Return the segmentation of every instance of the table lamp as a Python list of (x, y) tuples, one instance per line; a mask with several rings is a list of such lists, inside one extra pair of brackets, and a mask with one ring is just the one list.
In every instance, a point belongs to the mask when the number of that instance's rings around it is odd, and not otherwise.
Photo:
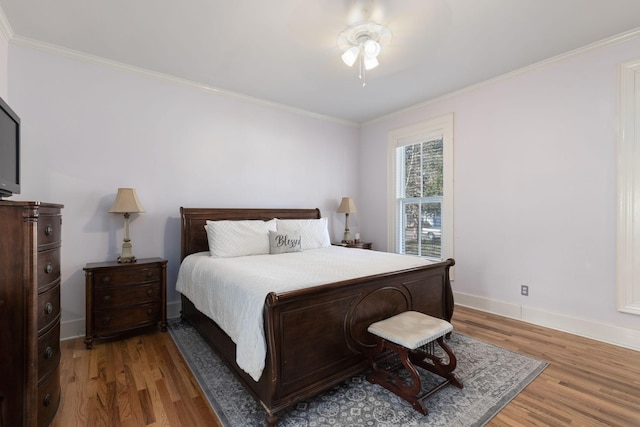
[(132, 245), (129, 236), (129, 221), (130, 213), (140, 213), (145, 212), (138, 199), (134, 188), (119, 188), (114, 202), (109, 210), (110, 213), (124, 213), (124, 238), (122, 248), (122, 254), (117, 260), (118, 263), (132, 263), (136, 262), (136, 258), (132, 255)]
[(352, 243), (352, 241), (349, 229), (348, 220), (350, 213), (356, 213), (357, 211), (355, 204), (350, 197), (343, 197), (336, 213), (345, 213), (345, 230), (343, 239), (341, 243)]

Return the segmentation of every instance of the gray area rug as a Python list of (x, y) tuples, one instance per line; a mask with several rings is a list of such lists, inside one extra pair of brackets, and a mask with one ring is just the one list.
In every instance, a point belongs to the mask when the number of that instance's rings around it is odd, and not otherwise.
[[(325, 426), (373, 426), (380, 427), (413, 426), (483, 426), (545, 369), (548, 363), (454, 332), (448, 343), (456, 355), (458, 364), (455, 374), (464, 385), (463, 390), (448, 385), (425, 401), (429, 414), (424, 416), (415, 411), (410, 404), (383, 388), (369, 383), (363, 374), (355, 376), (343, 383), (314, 397), (278, 414), (278, 426), (314, 427)], [(264, 425), (265, 412), (261, 405), (250, 395), (193, 327), (176, 319), (169, 320), (169, 331), (224, 427)], [(423, 381), (434, 383), (440, 381), (439, 377), (425, 371)]]

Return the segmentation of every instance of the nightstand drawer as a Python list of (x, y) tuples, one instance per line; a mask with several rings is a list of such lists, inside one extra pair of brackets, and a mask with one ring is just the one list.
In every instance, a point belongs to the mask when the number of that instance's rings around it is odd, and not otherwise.
[(158, 282), (141, 285), (114, 287), (101, 287), (95, 291), (93, 300), (94, 308), (98, 310), (103, 309), (107, 309), (130, 305), (137, 305), (151, 302), (160, 301), (161, 297), (161, 284)]
[(95, 310), (94, 324), (96, 335), (101, 336), (107, 336), (111, 333), (115, 333), (132, 329), (136, 329), (148, 325), (156, 324), (161, 318), (160, 302), (159, 302), (121, 309), (101, 310)]
[(38, 333), (46, 328), (53, 322), (57, 321), (60, 315), (60, 287), (59, 284), (38, 295), (38, 309), (37, 313), (38, 317), (37, 325), (38, 329)]
[(160, 281), (161, 277), (161, 269), (158, 267), (148, 267), (144, 268), (123, 269), (108, 271), (101, 271), (94, 273), (94, 283), (97, 287), (125, 285), (155, 281)]

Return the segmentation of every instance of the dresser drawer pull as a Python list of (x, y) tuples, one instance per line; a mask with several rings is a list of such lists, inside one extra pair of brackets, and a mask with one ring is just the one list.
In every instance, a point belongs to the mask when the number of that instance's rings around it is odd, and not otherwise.
[(53, 272), (53, 266), (50, 262), (48, 263), (47, 263), (44, 270), (46, 274), (49, 274)]
[(148, 311), (147, 309), (147, 314), (150, 318), (153, 314), (153, 310), (151, 309), (150, 309)]
[(48, 224), (47, 224), (44, 229), (44, 233), (47, 237), (48, 236), (52, 235), (54, 230), (52, 225)]
[(49, 302), (48, 301), (45, 305), (44, 311), (47, 315), (52, 313), (53, 311), (53, 304)]
[(48, 393), (44, 396), (43, 401), (43, 405), (46, 407), (50, 405), (51, 403), (52, 398), (51, 394)]
[(147, 277), (150, 278), (153, 276), (153, 272), (151, 271), (147, 271)]
[(111, 278), (110, 280), (110, 277), (106, 276), (102, 279), (102, 282), (106, 284), (110, 282)]
[(107, 295), (103, 297), (103, 302), (108, 303), (111, 301), (111, 297), (108, 295)]
[(148, 289), (147, 291), (147, 295), (150, 296), (154, 295), (153, 294), (153, 290), (152, 289)]
[(45, 348), (44, 355), (44, 359), (50, 359), (53, 355), (53, 351), (52, 347), (48, 346)]
[(105, 317), (102, 322), (102, 323), (106, 325), (106, 324), (110, 323), (111, 319), (110, 317)]

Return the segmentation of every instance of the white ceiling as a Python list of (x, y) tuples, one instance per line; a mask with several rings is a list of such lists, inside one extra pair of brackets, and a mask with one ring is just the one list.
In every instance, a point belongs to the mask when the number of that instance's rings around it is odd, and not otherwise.
[[(6, 30), (15, 42), (41, 43), (75, 51), (224, 90), (315, 113), (355, 122), (364, 122), (609, 38), (633, 34), (640, 29), (640, 0), (373, 0), (309, 0), (0, 0)], [(336, 41), (339, 34), (364, 6), (373, 18), (392, 30), (393, 38), (379, 56), (380, 66), (367, 73), (367, 85), (363, 88), (357, 77), (357, 70), (342, 63)]]

